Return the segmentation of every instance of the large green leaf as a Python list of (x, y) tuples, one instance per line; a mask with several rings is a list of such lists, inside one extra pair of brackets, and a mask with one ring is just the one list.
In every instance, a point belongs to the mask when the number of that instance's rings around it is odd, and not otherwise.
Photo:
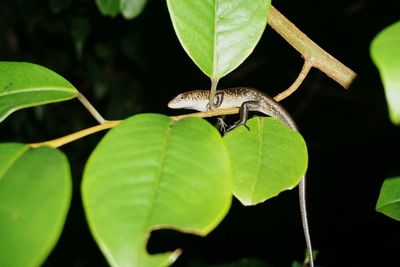
[(207, 75), (213, 79), (217, 79), (224, 76), (233, 70), (243, 62), (252, 52), (262, 35), (267, 23), (267, 18), (271, 0), (200, 0), (196, 1), (178, 0), (167, 0), (168, 7), (173, 26), (181, 44), (186, 52), (200, 69)]
[(56, 243), (61, 233), (69, 207), (71, 195), (71, 181), (68, 161), (64, 155), (58, 150), (46, 147), (34, 149), (29, 149), (25, 144), (3, 143), (0, 147), (0, 252), (0, 266), (15, 267), (39, 266), (47, 257)]
[(7, 116), (18, 109), (67, 100), (71, 99), (77, 96), (78, 92), (68, 81), (56, 73), (44, 67), (35, 64), (19, 62), (0, 62), (0, 122), (4, 120)]
[(282, 124), (279, 120), (273, 118), (257, 117), (249, 120), (247, 123), (249, 130), (242, 126), (226, 134), (224, 138), (230, 153), (231, 161), (235, 163), (233, 166), (233, 194), (245, 205), (254, 205), (273, 197), (285, 190), (295, 187), (299, 182), (306, 172), (308, 159), (306, 145), (301, 135)]
[(196, 118), (188, 118), (175, 122), (165, 116), (153, 114), (142, 114), (127, 119), (108, 133), (99, 144), (91, 155), (85, 168), (82, 189), (84, 207), (91, 231), (100, 248), (112, 266), (164, 266), (174, 261), (179, 254), (179, 250), (162, 254), (150, 255), (146, 252), (146, 245), (150, 232), (155, 229), (169, 228), (205, 236), (224, 218), (230, 206), (232, 193), (230, 161), (223, 141), (217, 130), (204, 120)]
[(370, 52), (373, 60), (379, 70), (384, 87), (389, 110), (389, 115), (392, 122), (397, 125), (400, 125), (400, 21), (386, 28), (375, 37), (371, 45)]
[(392, 177), (394, 178), (389, 178), (385, 180), (382, 186), (380, 194), (376, 206), (376, 210), (392, 218), (400, 221), (400, 177)]

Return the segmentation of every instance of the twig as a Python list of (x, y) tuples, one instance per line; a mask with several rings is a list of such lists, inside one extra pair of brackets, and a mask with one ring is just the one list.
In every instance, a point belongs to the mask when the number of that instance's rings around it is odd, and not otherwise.
[[(98, 132), (112, 128), (116, 126), (122, 122), (121, 120), (116, 120), (112, 121), (106, 121), (102, 124), (90, 127), (76, 132), (62, 137), (47, 141), (35, 143), (28, 144), (29, 147), (34, 148), (45, 146), (49, 146), (55, 148), (57, 148), (74, 141), (92, 134)], [(189, 114), (174, 116), (169, 117), (174, 120), (179, 120), (188, 117), (199, 117), (203, 118), (224, 115), (235, 114), (239, 112), (239, 108), (231, 108), (227, 109), (216, 109), (204, 112), (198, 112)]]
[(32, 148), (35, 148), (43, 146), (48, 146), (56, 148), (76, 140), (97, 132), (108, 129), (112, 128), (119, 124), (121, 121), (117, 120), (115, 121), (106, 121), (102, 124), (97, 125), (65, 136), (55, 139), (43, 142), (29, 144), (28, 146)]
[(269, 17), (268, 24), (292, 46), (302, 55), (305, 60), (310, 62), (312, 66), (317, 68), (341, 85), (347, 90), (357, 74), (356, 73), (321, 48), (302, 32), (291, 22), (285, 17), (275, 8), (272, 5), (269, 12)]
[(312, 66), (312, 64), (307, 60), (305, 60), (301, 71), (296, 79), (289, 88), (275, 96), (274, 99), (275, 100), (278, 102), (284, 99), (289, 96), (295, 91), (297, 90), (297, 89), (302, 83), (309, 72)]
[(198, 112), (187, 114), (175, 116), (171, 116), (170, 118), (174, 120), (178, 120), (189, 117), (196, 117), (203, 118), (219, 116), (226, 115), (236, 114), (239, 112), (239, 108), (229, 108), (225, 109), (216, 109), (203, 112)]

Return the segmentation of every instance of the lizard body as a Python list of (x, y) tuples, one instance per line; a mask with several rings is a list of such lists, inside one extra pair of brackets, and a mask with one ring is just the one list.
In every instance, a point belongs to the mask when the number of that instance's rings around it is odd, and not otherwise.
[[(215, 101), (214, 106), (219, 109), (225, 108), (240, 107), (240, 121), (235, 124), (231, 129), (240, 124), (245, 124), (249, 111), (256, 111), (272, 117), (278, 118), (286, 125), (294, 131), (298, 131), (297, 125), (286, 110), (277, 102), (272, 98), (262, 92), (252, 88), (242, 87), (236, 87), (238, 88), (233, 88), (218, 90)], [(195, 91), (184, 92), (177, 96), (168, 103), (168, 107), (176, 109), (191, 109), (199, 111), (207, 111), (209, 106), (209, 90), (193, 90)], [(308, 253), (310, 261), (310, 267), (314, 266), (312, 254), (312, 247), (307, 216), (306, 199), (306, 179), (304, 175), (299, 184), (299, 200), (303, 229)]]

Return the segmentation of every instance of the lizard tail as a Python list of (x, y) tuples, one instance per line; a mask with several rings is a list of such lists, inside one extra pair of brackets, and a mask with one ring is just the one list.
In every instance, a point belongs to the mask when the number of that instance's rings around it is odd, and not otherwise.
[(307, 214), (306, 201), (306, 192), (305, 194), (306, 188), (305, 181), (305, 177), (303, 177), (299, 185), (299, 199), (301, 216), (303, 227), (304, 234), (306, 243), (307, 249), (309, 255), (310, 267), (314, 267), (313, 254), (312, 246), (311, 241), (308, 222)]

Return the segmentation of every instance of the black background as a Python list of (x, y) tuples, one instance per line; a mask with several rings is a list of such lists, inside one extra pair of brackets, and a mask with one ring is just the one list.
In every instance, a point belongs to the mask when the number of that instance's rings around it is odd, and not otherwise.
[[(274, 5), (313, 40), (359, 74), (348, 91), (317, 70), (312, 70), (299, 90), (283, 103), (298, 123), (309, 148), (308, 191), (309, 217), (314, 248), (319, 251), (317, 262), (319, 266), (399, 266), (400, 224), (376, 212), (375, 206), (383, 178), (399, 173), (400, 130), (389, 123), (383, 90), (378, 73), (369, 56), (369, 46), (372, 39), (380, 30), (400, 19), (400, 1), (370, 1), (346, 0), (330, 2), (308, 0), (304, 1), (273, 1)], [(25, 61), (41, 64), (61, 74), (87, 96), (107, 119), (121, 119), (137, 113), (149, 112), (179, 114), (166, 108), (167, 101), (179, 92), (209, 87), (209, 81), (186, 55), (175, 36), (169, 17), (165, 1), (150, 0), (143, 13), (136, 19), (127, 21), (120, 17), (112, 18), (102, 16), (92, 1), (20, 1), (0, 1), (0, 60)], [(166, 231), (157, 232), (150, 238), (149, 251), (154, 252), (181, 247), (185, 251), (173, 266), (210, 266), (250, 258), (259, 259), (261, 266), (289, 266), (295, 260), (303, 260), (305, 246), (301, 226), (296, 189), (254, 207), (244, 207), (236, 201), (224, 221), (206, 239)], [(83, 166), (88, 156), (104, 133), (98, 133), (62, 147), (71, 163), (74, 180), (73, 201), (62, 236), (44, 266), (108, 266), (93, 240), (86, 224), (80, 198), (80, 183)], [(268, 26), (262, 39), (251, 56), (236, 70), (220, 81), (219, 87), (252, 86), (273, 95), (288, 87), (295, 79), (302, 66), (302, 57)], [(35, 142), (58, 137), (95, 124), (95, 120), (74, 100), (16, 112), (0, 125), (0, 141)], [(83, 19), (91, 26), (80, 57), (76, 50), (71, 33), (74, 23)], [(67, 3), (63, 8), (56, 3)]]

